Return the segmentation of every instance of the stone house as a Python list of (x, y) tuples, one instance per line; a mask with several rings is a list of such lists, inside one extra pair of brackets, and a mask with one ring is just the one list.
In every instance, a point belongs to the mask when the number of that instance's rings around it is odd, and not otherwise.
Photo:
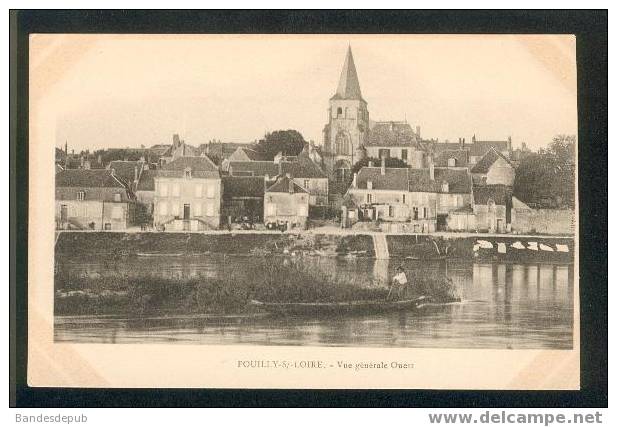
[(355, 211), (350, 217), (367, 220), (379, 220), (389, 222), (407, 223), (405, 230), (415, 232), (434, 232), (441, 226), (445, 227), (447, 215), (452, 211), (471, 204), (471, 178), (466, 170), (452, 170), (445, 168), (436, 168), (432, 165), (427, 168), (418, 169), (410, 168), (385, 168), (383, 161), (381, 167), (364, 167), (356, 175), (346, 195), (347, 201), (345, 208), (347, 213)]
[(294, 182), (294, 178), (288, 175), (279, 176), (274, 183), (265, 190), (264, 201), (264, 221), (266, 224), (270, 223), (285, 222), (290, 227), (306, 228), (308, 215), (309, 203), (309, 195), (306, 190)]
[(366, 156), (370, 158), (396, 158), (405, 162), (409, 167), (416, 168), (423, 168), (426, 164), (426, 152), (420, 148), (419, 127), (414, 132), (411, 126), (407, 122), (393, 121), (388, 122), (376, 122), (370, 129), (369, 138), (365, 145)]
[(163, 165), (154, 176), (154, 211), (153, 220), (156, 227), (163, 227), (167, 230), (180, 230), (189, 231), (211, 229), (217, 229), (220, 225), (221, 191), (221, 179), (217, 166), (206, 156), (179, 157), (179, 158)]
[(515, 169), (509, 160), (499, 151), (491, 147), (487, 153), (470, 169), (475, 183), (487, 185), (505, 185), (510, 187), (514, 184), (515, 174)]
[(498, 233), (504, 233), (510, 229), (511, 220), (512, 198), (511, 190), (508, 186), (502, 185), (474, 185), (473, 190), (473, 212), (475, 216), (475, 222), (476, 230), (481, 232)]
[(154, 211), (155, 184), (154, 179), (157, 173), (157, 170), (143, 167), (134, 188), (137, 203), (143, 208), (147, 215), (152, 216)]
[(61, 229), (106, 230), (123, 230), (129, 227), (134, 221), (134, 197), (129, 184), (119, 177), (115, 175), (113, 170), (99, 169), (67, 169), (58, 172), (55, 176), (55, 212), (56, 228)]

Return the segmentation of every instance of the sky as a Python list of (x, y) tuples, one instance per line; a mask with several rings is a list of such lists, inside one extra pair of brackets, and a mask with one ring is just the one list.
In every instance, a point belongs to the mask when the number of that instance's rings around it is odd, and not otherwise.
[(413, 127), (420, 126), (422, 137), (454, 141), (463, 136), (469, 141), (473, 135), (482, 140), (505, 140), (510, 135), (516, 148), (523, 140), (532, 149), (543, 147), (557, 134), (577, 134), (575, 40), (573, 36), (395, 35), (32, 35), (30, 52), (30, 104), (55, 116), (55, 146), (67, 145), (74, 150), (147, 146), (171, 142), (173, 133), (179, 133), (188, 144), (198, 145), (214, 139), (230, 142), (250, 142), (260, 138), (267, 132), (279, 129), (297, 129), (309, 140), (322, 144), (322, 130), (327, 120), (328, 100), (335, 92), (348, 45), (352, 48), (363, 96), (367, 102), (371, 120), (407, 120)]

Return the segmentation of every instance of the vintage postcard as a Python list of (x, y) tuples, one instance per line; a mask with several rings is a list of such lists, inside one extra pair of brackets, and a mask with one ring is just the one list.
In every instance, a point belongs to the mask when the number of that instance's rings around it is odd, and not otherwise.
[(318, 388), (579, 390), (580, 370), (578, 252), (576, 38), (568, 35), (213, 35), (32, 34), (29, 51), (29, 343), (28, 382), (31, 386), (86, 387)]

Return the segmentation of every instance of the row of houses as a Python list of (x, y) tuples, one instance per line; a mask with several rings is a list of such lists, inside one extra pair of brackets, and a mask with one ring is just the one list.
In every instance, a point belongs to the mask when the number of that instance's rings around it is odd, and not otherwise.
[(512, 189), (515, 173), (514, 165), (501, 153), (492, 147), (472, 167), (455, 165), (451, 162), (433, 162), (429, 156), (427, 168), (418, 167), (388, 168), (384, 160), (377, 168), (371, 163), (355, 174), (343, 201), (343, 226), (350, 227), (359, 221), (376, 220), (384, 224), (386, 229), (404, 232), (465, 231), (484, 231), (489, 232), (530, 231), (517, 226), (516, 215), (529, 211), (529, 207), (512, 195)]
[(223, 167), (216, 165), (208, 155), (194, 151), (180, 140), (174, 142), (175, 150), (162, 152), (159, 163), (154, 165), (142, 159), (135, 161), (112, 161), (103, 169), (91, 169), (88, 165), (75, 169), (60, 168), (56, 174), (56, 226), (60, 229), (111, 230), (125, 229), (134, 225), (149, 225), (159, 229), (185, 231), (216, 229), (233, 221), (245, 221), (261, 223), (286, 223), (288, 227), (305, 227), (311, 206), (325, 206), (328, 202), (328, 178), (318, 165), (305, 153), (292, 157), (276, 156), (275, 160), (235, 161), (248, 148), (236, 147), (235, 157), (229, 156)]

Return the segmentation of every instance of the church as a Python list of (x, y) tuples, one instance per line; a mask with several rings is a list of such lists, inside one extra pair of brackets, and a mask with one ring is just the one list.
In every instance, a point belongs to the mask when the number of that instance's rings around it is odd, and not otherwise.
[(369, 116), (368, 105), (362, 94), (351, 48), (349, 46), (345, 59), (336, 92), (329, 100), (328, 115), (329, 119), (323, 130), (323, 159), (326, 170), (334, 182), (345, 182), (350, 179), (352, 166), (365, 157), (375, 158), (394, 157), (402, 160), (411, 167), (420, 168), (425, 166), (425, 155), (426, 149), (422, 145), (419, 126), (415, 130), (405, 121), (372, 122)]

